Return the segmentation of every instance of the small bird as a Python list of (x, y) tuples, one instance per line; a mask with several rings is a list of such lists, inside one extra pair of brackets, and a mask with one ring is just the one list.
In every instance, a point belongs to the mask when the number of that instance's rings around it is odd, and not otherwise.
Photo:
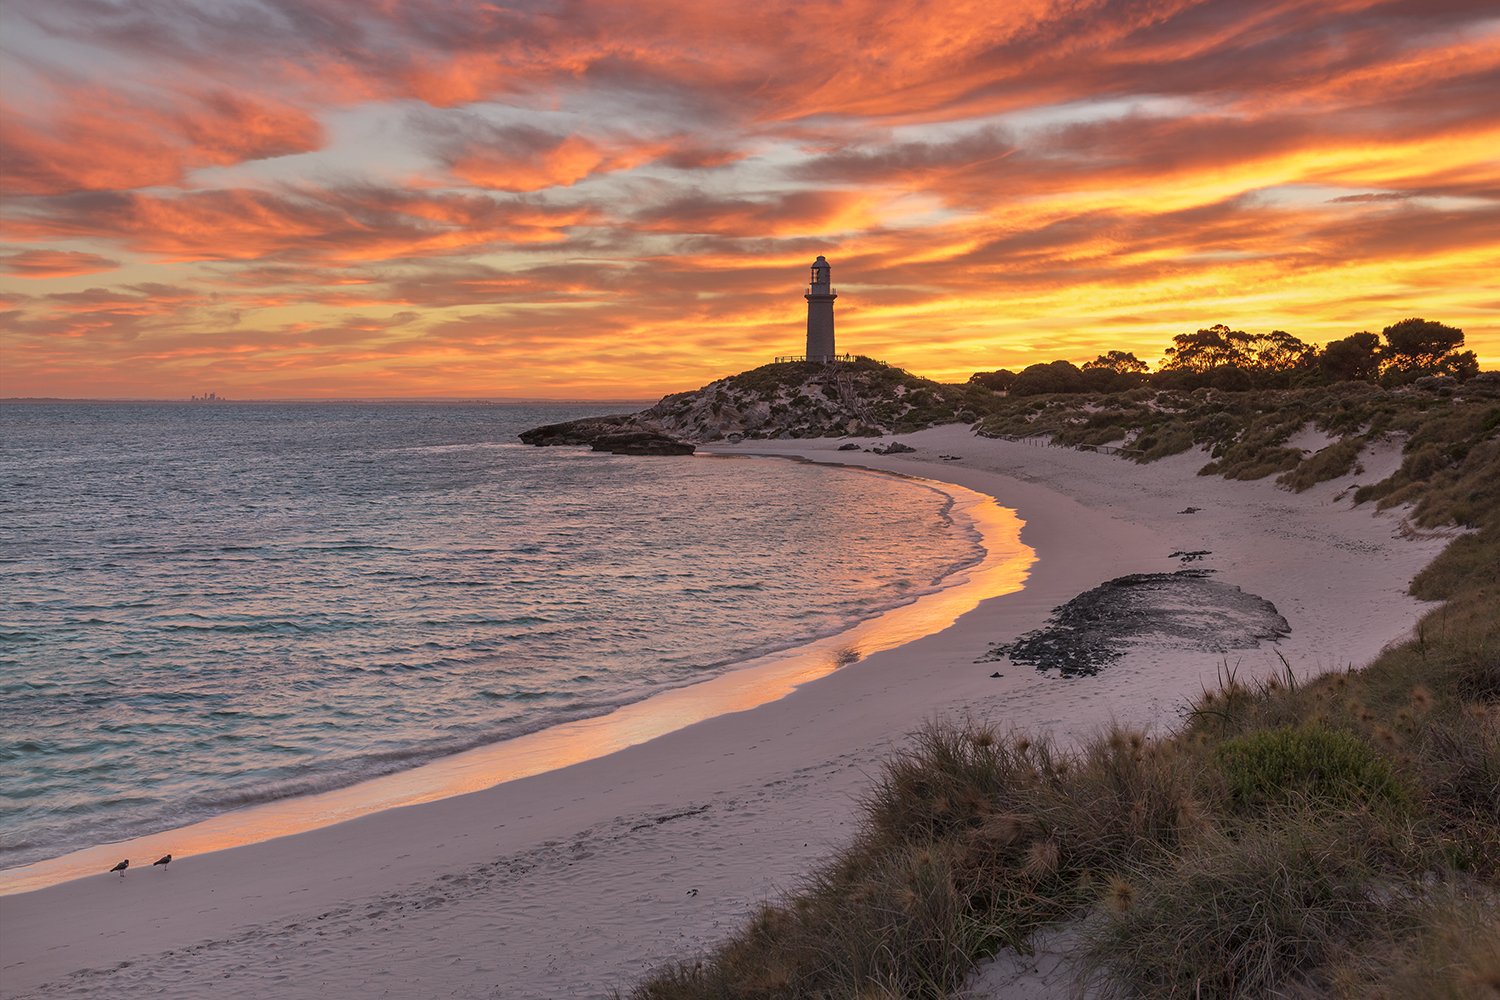
[(172, 855), (169, 853), (155, 861), (152, 866), (166, 866), (170, 864), (172, 860)]
[(125, 859), (120, 862), (111, 869), (110, 868), (111, 873), (118, 872), (123, 879), (124, 873), (129, 866), (129, 859)]

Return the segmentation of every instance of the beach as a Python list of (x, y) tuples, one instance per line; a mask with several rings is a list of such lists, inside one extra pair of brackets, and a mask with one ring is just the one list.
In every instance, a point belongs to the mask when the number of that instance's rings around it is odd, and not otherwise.
[[(712, 451), (839, 462), (943, 481), (990, 497), (1024, 521), (1020, 539), (1037, 554), (1022, 588), (985, 598), (949, 626), (865, 656), (761, 705), (711, 715), (654, 738), (487, 788), (378, 812), (322, 829), (180, 859), (163, 870), (100, 874), (0, 900), (0, 986), (4, 996), (219, 997), (598, 997), (668, 960), (691, 958), (735, 930), (758, 903), (788, 889), (850, 838), (862, 794), (906, 735), (929, 720), (970, 718), (1073, 740), (1112, 722), (1159, 731), (1175, 724), (1185, 703), (1231, 668), (1243, 679), (1291, 669), (1304, 676), (1361, 664), (1409, 630), (1425, 605), (1405, 595), (1407, 583), (1448, 541), (1404, 531), (1399, 513), (1349, 508), (1348, 487), (1382, 479), (1397, 462), (1396, 452), (1364, 456), (1364, 471), (1293, 495), (1269, 481), (1235, 482), (1195, 474), (1206, 459), (1196, 452), (1141, 466), (1109, 455), (973, 437), (967, 427), (946, 426), (900, 437), (917, 451), (897, 456), (838, 450), (841, 440), (746, 442)], [(1291, 632), (1277, 644), (1219, 652), (1172, 648), (1136, 649), (1091, 677), (1065, 678), (1003, 661), (978, 662), (991, 647), (1042, 626), (1055, 608), (1110, 579), (1182, 569), (1182, 552), (1204, 553), (1191, 564), (1275, 605)], [(990, 996), (1039, 995), (1021, 963), (989, 980)]]

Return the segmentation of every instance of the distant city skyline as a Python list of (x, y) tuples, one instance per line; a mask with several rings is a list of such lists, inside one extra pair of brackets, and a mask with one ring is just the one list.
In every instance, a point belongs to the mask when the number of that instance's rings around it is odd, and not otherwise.
[(1281, 328), (1317, 344), (1417, 315), (1463, 328), (1483, 368), (1500, 366), (1500, 15), (1486, 3), (1110, 2), (760, 4), (725, 10), (679, 0), (365, 4), (334, 0), (17, 0), (4, 15), (0, 178), (0, 396), (185, 398), (209, 390), (234, 400), (305, 397), (644, 398), (683, 389), (804, 349), (807, 263), (822, 253), (838, 267), (838, 347), (942, 379), (1119, 349), (1155, 362), (1175, 335), (1219, 323), (1259, 333)]

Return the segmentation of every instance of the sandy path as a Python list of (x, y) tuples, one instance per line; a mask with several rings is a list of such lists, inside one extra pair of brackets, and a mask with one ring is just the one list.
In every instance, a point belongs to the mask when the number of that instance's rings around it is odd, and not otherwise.
[[(1144, 467), (1096, 454), (974, 438), (951, 426), (904, 437), (919, 452), (890, 458), (834, 450), (838, 442), (773, 442), (737, 450), (801, 455), (935, 477), (992, 494), (1028, 521), (1022, 537), (1041, 557), (1024, 591), (992, 599), (943, 632), (876, 655), (760, 708), (716, 718), (604, 757), (468, 795), (385, 812), (307, 834), (181, 860), (166, 871), (133, 872), (126, 880), (101, 875), (0, 901), (0, 990), (4, 996), (213, 997), (598, 997), (666, 958), (688, 956), (734, 930), (757, 901), (787, 887), (849, 836), (858, 797), (891, 747), (927, 718), (971, 714), (1070, 738), (1113, 719), (1136, 725), (1170, 725), (1184, 699), (1214, 682), (1221, 658), (1200, 653), (1133, 654), (1094, 678), (1066, 680), (1011, 666), (974, 663), (990, 644), (1039, 626), (1054, 606), (1119, 574), (1177, 569), (1174, 549), (1206, 549), (1217, 578), (1272, 600), (1294, 629), (1279, 648), (1303, 674), (1363, 661), (1410, 628), (1422, 606), (1403, 594), (1406, 582), (1444, 543), (1398, 538), (1396, 520), (1334, 501), (1347, 480), (1295, 497), (1266, 483), (1232, 483), (1194, 475), (1203, 459), (1185, 456)], [(1243, 676), (1280, 668), (1271, 648), (1229, 654)], [(963, 455), (963, 462), (938, 462), (940, 452)]]

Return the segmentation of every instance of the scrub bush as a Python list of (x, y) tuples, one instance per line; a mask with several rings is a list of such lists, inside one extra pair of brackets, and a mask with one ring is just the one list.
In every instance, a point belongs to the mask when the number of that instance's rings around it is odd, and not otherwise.
[(1234, 805), (1244, 812), (1287, 803), (1300, 796), (1339, 808), (1360, 805), (1404, 807), (1409, 798), (1396, 778), (1388, 761), (1370, 746), (1352, 734), (1314, 725), (1297, 728), (1287, 727), (1251, 733), (1222, 742), (1215, 751), (1216, 762), (1225, 776)]

